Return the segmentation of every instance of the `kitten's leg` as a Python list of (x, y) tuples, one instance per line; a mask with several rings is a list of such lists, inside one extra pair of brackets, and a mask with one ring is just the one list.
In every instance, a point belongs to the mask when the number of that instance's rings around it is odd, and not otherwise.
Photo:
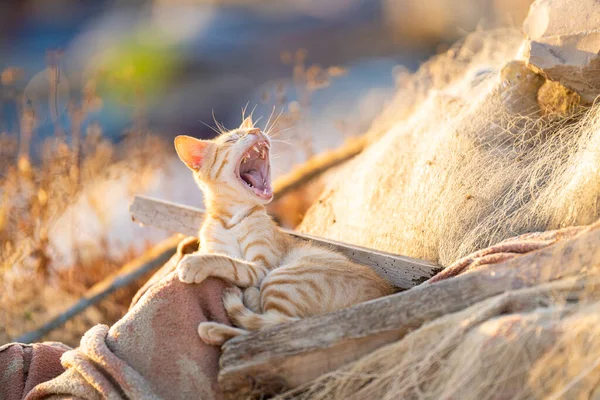
[[(204, 322), (199, 324), (198, 329), (198, 333), (201, 339), (207, 344), (220, 346), (226, 341), (236, 336), (247, 333), (245, 330), (238, 328), (215, 322)], [(228, 307), (229, 303), (226, 299), (234, 298), (241, 301), (242, 295), (241, 289), (237, 287), (230, 287), (224, 291), (223, 298), (224, 306), (229, 315)]]
[(257, 313), (251, 310), (243, 304), (241, 289), (234, 287), (226, 290), (223, 297), (223, 303), (229, 317), (235, 325), (243, 328), (247, 331), (252, 331), (286, 322), (294, 321), (298, 318), (283, 315), (279, 309), (268, 310), (264, 313)]
[(262, 312), (262, 309), (260, 299), (260, 290), (257, 286), (253, 286), (245, 289), (243, 293), (243, 302), (246, 306), (248, 308), (254, 312), (258, 313)]
[(187, 283), (200, 283), (210, 276), (224, 279), (240, 287), (244, 287), (257, 286), (267, 273), (268, 269), (266, 266), (232, 258), (225, 255), (217, 254), (190, 254), (183, 257), (179, 262), (177, 266), (177, 273), (180, 280)]
[(198, 333), (203, 342), (210, 345), (220, 346), (226, 341), (234, 337), (248, 332), (244, 330), (215, 322), (201, 322), (198, 327)]

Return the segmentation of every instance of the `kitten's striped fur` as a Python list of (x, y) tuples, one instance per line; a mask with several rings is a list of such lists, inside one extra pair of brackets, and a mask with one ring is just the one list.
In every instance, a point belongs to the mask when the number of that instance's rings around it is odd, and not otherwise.
[(203, 342), (219, 345), (233, 336), (301, 318), (330, 312), (392, 293), (393, 287), (369, 268), (349, 261), (345, 256), (325, 248), (291, 238), (281, 232), (267, 214), (264, 207), (272, 198), (269, 161), (270, 141), (268, 136), (254, 127), (249, 116), (237, 130), (224, 133), (212, 141), (203, 141), (180, 135), (175, 140), (175, 146), (181, 159), (194, 173), (194, 177), (204, 192), (207, 214), (200, 231), (201, 251), (184, 256), (176, 268), (181, 281), (197, 284), (210, 276), (223, 278), (237, 286), (224, 295), (224, 304), (230, 318), (238, 328), (212, 322), (200, 323), (198, 330)]

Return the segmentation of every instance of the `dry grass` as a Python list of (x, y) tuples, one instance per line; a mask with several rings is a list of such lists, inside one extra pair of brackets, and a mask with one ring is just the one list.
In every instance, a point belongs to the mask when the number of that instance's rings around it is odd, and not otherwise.
[[(118, 269), (138, 254), (133, 247), (117, 256), (111, 256), (105, 240), (74, 249), (73, 265), (61, 265), (54, 259), (55, 253), (49, 237), (54, 222), (88, 189), (99, 181), (110, 182), (126, 175), (135, 176), (129, 188), (132, 194), (144, 185), (144, 181), (164, 160), (166, 143), (148, 132), (133, 130), (125, 133), (118, 146), (103, 137), (101, 128), (95, 123), (89, 124), (86, 132), (82, 132), (82, 122), (88, 113), (102, 106), (102, 102), (96, 94), (93, 85), (89, 84), (84, 87), (81, 103), (71, 104), (68, 110), (71, 128), (67, 133), (60, 124), (55, 125), (55, 135), (42, 142), (39, 160), (33, 161), (30, 154), (37, 121), (31, 112), (21, 110), (20, 134), (0, 133), (0, 277), (0, 343), (4, 343), (39, 326), (52, 316), (74, 302), (94, 284)], [(94, 324), (114, 322), (124, 314), (133, 295), (142, 281), (128, 288), (120, 290), (49, 335), (47, 339), (61, 341), (72, 346), (77, 345), (82, 334)], [(101, 220), (105, 211), (102, 204), (93, 204), (90, 220)], [(16, 94), (16, 101), (20, 102), (21, 94)]]
[[(80, 166), (75, 163), (74, 152), (67, 143), (53, 138), (47, 140), (44, 145), (46, 153), (39, 166), (32, 165), (25, 159), (21, 159), (17, 167), (11, 166), (4, 170), (0, 185), (4, 200), (0, 207), (2, 218), (0, 233), (1, 242), (0, 255), (0, 283), (3, 289), (0, 298), (0, 342), (5, 342), (38, 326), (55, 313), (74, 302), (98, 281), (114, 272), (138, 254), (133, 247), (117, 256), (112, 256), (105, 241), (85, 247), (74, 248), (74, 265), (59, 265), (53, 261), (53, 251), (48, 235), (51, 226), (88, 186), (100, 181), (115, 179), (122, 175), (133, 174), (141, 178), (157, 166), (164, 143), (151, 136), (131, 134), (117, 147), (100, 137), (88, 136), (90, 143), (84, 143)], [(65, 327), (52, 333), (49, 338), (71, 345), (77, 344), (81, 334), (95, 324), (114, 322), (124, 314), (134, 293), (142, 281), (127, 289), (118, 291), (95, 307), (90, 308), (81, 316), (67, 323)], [(100, 219), (104, 210), (102, 204), (94, 204), (93, 211), (99, 215), (90, 215), (90, 219)], [(144, 148), (152, 157), (139, 153), (138, 148)], [(136, 187), (130, 187), (131, 193), (136, 193)], [(143, 184), (135, 180), (135, 186)]]

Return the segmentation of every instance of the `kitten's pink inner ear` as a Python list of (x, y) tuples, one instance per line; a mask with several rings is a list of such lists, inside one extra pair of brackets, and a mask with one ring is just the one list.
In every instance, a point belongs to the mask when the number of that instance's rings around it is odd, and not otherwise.
[(175, 148), (180, 159), (190, 168), (196, 170), (201, 167), (203, 159), (205, 156), (205, 151), (209, 143), (189, 136), (180, 135), (175, 138)]
[(243, 121), (240, 127), (241, 128), (246, 129), (250, 129), (254, 127), (254, 126), (251, 115)]

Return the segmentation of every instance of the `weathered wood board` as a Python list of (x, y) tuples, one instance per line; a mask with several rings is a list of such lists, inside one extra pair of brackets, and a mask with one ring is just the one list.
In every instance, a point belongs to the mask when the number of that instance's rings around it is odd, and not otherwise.
[(277, 326), (247, 335), (239, 336), (225, 343), (221, 360), (219, 384), (228, 399), (247, 398), (252, 393), (273, 394), (285, 389), (297, 387), (363, 356), (385, 345), (398, 340), (427, 322), (450, 313), (457, 312), (483, 300), (510, 291), (529, 287), (568, 276), (580, 276), (586, 274), (600, 274), (600, 229), (584, 233), (574, 239), (562, 241), (541, 250), (526, 254), (485, 270), (474, 272), (433, 284), (422, 285), (400, 293), (365, 303), (331, 314), (304, 319), (297, 322)]
[[(285, 233), (302, 240), (309, 240), (318, 244), (331, 247), (358, 263), (366, 265), (400, 289), (407, 289), (417, 285), (431, 277), (441, 270), (439, 266), (424, 260), (383, 252), (329, 240), (295, 232), (287, 229), (282, 229)], [(136, 196), (130, 207), (130, 212), (134, 221), (147, 225), (154, 226), (175, 233), (180, 233), (196, 237), (205, 212), (200, 209), (154, 199), (142, 196)]]

